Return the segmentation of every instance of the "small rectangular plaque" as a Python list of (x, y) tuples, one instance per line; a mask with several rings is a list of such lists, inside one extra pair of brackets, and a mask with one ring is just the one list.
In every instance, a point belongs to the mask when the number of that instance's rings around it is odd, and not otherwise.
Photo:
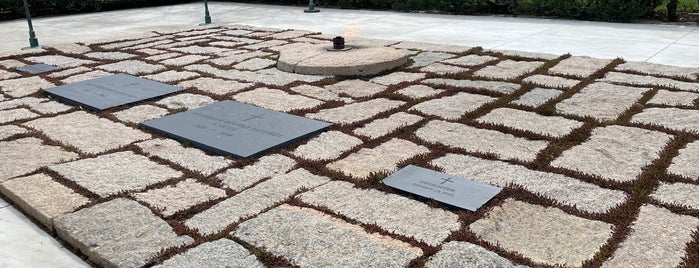
[(34, 65), (29, 65), (15, 68), (17, 71), (30, 73), (31, 74), (38, 74), (57, 70), (59, 69), (58, 67), (46, 64), (32, 64)]
[(491, 199), (501, 191), (501, 188), (486, 184), (471, 181), (467, 179), (415, 166), (410, 165), (385, 178), (382, 182), (387, 185), (394, 188), (428, 198), (471, 211), (475, 211)]
[(110, 108), (163, 96), (183, 90), (182, 88), (154, 81), (125, 74), (117, 74), (74, 83), (56, 87), (45, 90), (48, 94), (57, 98), (68, 104), (78, 106), (97, 111), (101, 111)]
[(274, 148), (278, 148), (327, 129), (332, 124), (324, 122), (287, 114), (234, 101), (221, 101), (200, 108), (170, 115), (141, 123), (142, 127), (149, 128), (162, 133), (174, 139), (185, 142), (191, 142), (194, 147), (220, 155), (230, 155), (240, 158), (254, 157)]

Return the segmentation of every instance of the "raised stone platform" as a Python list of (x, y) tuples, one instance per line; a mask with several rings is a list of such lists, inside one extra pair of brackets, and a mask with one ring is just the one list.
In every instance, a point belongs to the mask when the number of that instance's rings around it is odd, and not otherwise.
[(323, 75), (360, 76), (368, 76), (391, 70), (400, 66), (404, 65), (409, 61), (406, 53), (398, 49), (386, 47), (366, 47), (358, 46), (348, 50), (340, 51), (330, 51), (327, 49), (331, 45), (305, 45), (303, 46), (292, 46), (288, 48), (280, 50), (279, 59), (277, 64), (277, 68), (284, 71), (302, 74)]

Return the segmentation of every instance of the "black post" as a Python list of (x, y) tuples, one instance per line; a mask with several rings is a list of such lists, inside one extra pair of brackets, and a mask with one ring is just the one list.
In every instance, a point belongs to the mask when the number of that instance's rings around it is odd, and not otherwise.
[(305, 9), (304, 12), (307, 13), (316, 13), (320, 11), (321, 10), (315, 9), (314, 1), (313, 0), (309, 0), (309, 4), (308, 9)]
[(23, 0), (24, 8), (26, 17), (28, 22), (29, 32), (29, 40), (30, 46), (24, 49), (35, 48), (39, 48), (40, 46), (38, 40), (35, 35), (35, 33), (33, 29), (29, 7), (27, 0)]
[(208, 7), (208, 0), (206, 0), (204, 1), (205, 9), (205, 19), (204, 17), (205, 22), (201, 24), (200, 25), (200, 26), (207, 25), (212, 23)]

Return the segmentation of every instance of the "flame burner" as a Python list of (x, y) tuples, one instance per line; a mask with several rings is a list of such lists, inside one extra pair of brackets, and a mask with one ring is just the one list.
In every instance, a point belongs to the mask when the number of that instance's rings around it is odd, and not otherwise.
[(353, 48), (349, 46), (345, 46), (345, 40), (343, 37), (339, 36), (336, 37), (332, 39), (333, 45), (333, 47), (328, 47), (327, 50), (330, 51), (346, 51), (351, 49)]

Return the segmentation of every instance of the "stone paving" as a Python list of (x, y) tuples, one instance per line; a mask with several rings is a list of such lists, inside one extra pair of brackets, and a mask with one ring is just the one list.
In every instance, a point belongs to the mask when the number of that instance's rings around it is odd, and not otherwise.
[[(328, 44), (328, 36), (306, 31), (261, 28), (238, 25), (152, 33), (85, 44), (65, 44), (0, 57), (0, 195), (92, 264), (105, 267), (208, 267), (226, 265), (246, 267), (659, 267), (690, 267), (699, 262), (699, 113), (699, 69), (584, 57), (556, 56), (414, 42), (356, 40), (364, 46), (390, 46), (410, 54), (409, 63), (393, 71), (367, 77), (301, 75), (279, 71), (275, 66), (280, 51), (307, 44)], [(138, 127), (139, 122), (225, 100), (235, 100), (274, 110), (334, 123), (329, 130), (249, 160), (213, 155)], [(110, 74), (127, 73), (182, 87), (184, 91), (173, 95), (92, 113), (48, 99), (42, 89)], [(471, 212), (388, 188), (379, 180), (400, 168), (413, 164), (501, 187), (505, 190), (477, 211)], [(60, 70), (34, 75), (15, 72), (14, 68), (35, 63), (53, 64)]]

